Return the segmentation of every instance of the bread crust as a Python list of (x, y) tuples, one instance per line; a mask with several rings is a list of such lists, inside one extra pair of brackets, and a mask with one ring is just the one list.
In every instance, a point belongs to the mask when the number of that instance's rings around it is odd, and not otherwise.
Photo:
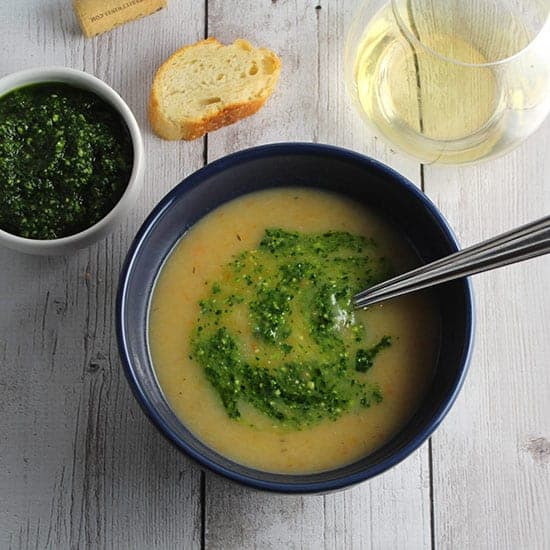
[[(184, 51), (199, 45), (212, 43), (223, 46), (216, 38), (211, 37), (193, 44), (182, 47), (172, 54), (159, 68), (154, 78), (148, 105), (148, 117), (154, 132), (159, 136), (167, 140), (194, 140), (210, 132), (234, 123), (257, 112), (265, 103), (273, 91), (272, 88), (267, 95), (250, 101), (235, 103), (227, 105), (217, 113), (196, 120), (188, 121), (183, 120), (179, 121), (172, 120), (165, 115), (160, 103), (159, 91), (161, 82), (164, 74), (169, 68), (173, 59), (180, 56)], [(280, 70), (281, 63), (279, 57), (272, 53), (276, 72)]]

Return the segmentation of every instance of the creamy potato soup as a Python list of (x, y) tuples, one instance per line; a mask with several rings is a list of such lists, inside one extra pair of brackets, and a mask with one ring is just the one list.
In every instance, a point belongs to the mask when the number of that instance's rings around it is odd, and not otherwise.
[(285, 473), (311, 473), (336, 468), (364, 457), (388, 441), (411, 418), (431, 381), (438, 341), (438, 314), (426, 292), (395, 299), (362, 311), (354, 311), (349, 302), (353, 294), (419, 263), (410, 247), (394, 229), (367, 208), (338, 195), (310, 189), (286, 188), (249, 194), (219, 207), (201, 220), (180, 240), (162, 269), (152, 297), (149, 322), (149, 343), (154, 367), (164, 393), (175, 413), (204, 443), (233, 460), (261, 470)]

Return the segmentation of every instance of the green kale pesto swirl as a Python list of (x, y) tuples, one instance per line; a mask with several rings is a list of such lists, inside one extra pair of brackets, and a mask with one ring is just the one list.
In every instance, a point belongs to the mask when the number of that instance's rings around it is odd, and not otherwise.
[(52, 239), (67, 236), (86, 229), (104, 217), (120, 199), (129, 181), (133, 163), (133, 149), (128, 129), (117, 111), (95, 94), (63, 83), (40, 83), (17, 89), (0, 98), (0, 192), (2, 199), (0, 206), (0, 228), (15, 235), (36, 239)]
[(267, 229), (258, 247), (240, 254), (224, 267), (220, 280), (212, 283), (207, 297), (200, 302), (200, 314), (191, 337), (191, 358), (199, 363), (230, 417), (240, 418), (242, 404), (250, 405), (279, 425), (300, 429), (328, 418), (334, 420), (347, 411), (380, 403), (383, 397), (380, 387), (370, 380), (370, 370), (381, 351), (391, 345), (390, 335), (368, 344), (370, 331), (357, 320), (350, 299), (356, 292), (389, 277), (390, 268), (371, 240), (345, 232), (329, 232), (321, 234), (307, 234), (279, 229)]

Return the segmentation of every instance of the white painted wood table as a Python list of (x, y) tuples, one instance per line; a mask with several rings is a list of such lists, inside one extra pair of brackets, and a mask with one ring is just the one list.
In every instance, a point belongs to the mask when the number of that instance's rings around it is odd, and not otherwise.
[[(147, 166), (143, 191), (128, 220), (107, 239), (70, 257), (37, 258), (0, 249), (0, 549), (9, 548), (239, 548), (550, 548), (550, 259), (542, 258), (475, 277), (477, 324), (476, 346), (468, 379), (454, 408), (431, 440), (396, 468), (354, 489), (326, 496), (288, 497), (251, 492), (204, 472), (169, 445), (142, 414), (129, 389), (119, 363), (114, 330), (114, 299), (120, 267), (134, 233), (154, 204), (181, 179), (215, 158), (255, 144), (287, 140), (324, 141), (361, 151), (391, 165), (417, 183), (442, 209), (465, 246), (550, 212), (550, 122), (511, 155), (468, 169), (422, 166), (385, 147), (362, 127), (345, 94), (342, 76), (343, 39), (356, 2), (346, 0), (170, 0), (168, 9), (89, 41), (80, 34), (68, 0), (3, 0), (0, 9), (0, 74), (47, 64), (65, 65), (93, 73), (117, 89), (133, 109), (144, 132)], [(274, 97), (258, 115), (191, 143), (164, 142), (152, 135), (146, 119), (146, 99), (154, 70), (173, 50), (209, 34), (227, 42), (241, 36), (273, 48), (283, 57), (283, 75)]]

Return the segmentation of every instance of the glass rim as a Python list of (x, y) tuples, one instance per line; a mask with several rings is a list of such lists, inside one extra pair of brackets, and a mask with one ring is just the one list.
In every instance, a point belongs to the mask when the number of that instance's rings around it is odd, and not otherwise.
[(424, 43), (412, 32), (399, 13), (398, 6), (398, 0), (390, 0), (393, 14), (400, 29), (407, 37), (411, 42), (416, 44), (436, 57), (444, 61), (457, 65), (468, 67), (477, 68), (490, 67), (505, 64), (523, 55), (541, 35), (550, 22), (550, 9), (547, 10), (546, 17), (543, 23), (527, 44), (511, 55), (496, 60), (483, 63), (471, 63), (459, 60), (442, 54)]

